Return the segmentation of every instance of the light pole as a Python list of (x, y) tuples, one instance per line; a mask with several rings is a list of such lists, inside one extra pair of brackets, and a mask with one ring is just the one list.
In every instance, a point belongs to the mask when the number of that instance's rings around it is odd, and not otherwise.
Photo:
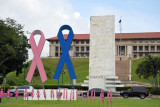
[(24, 72), (24, 83), (23, 83), (25, 86), (25, 69), (27, 66), (27, 62), (23, 62)]
[(65, 74), (65, 70), (63, 70), (61, 74), (62, 74), (62, 88), (63, 86), (63, 74)]

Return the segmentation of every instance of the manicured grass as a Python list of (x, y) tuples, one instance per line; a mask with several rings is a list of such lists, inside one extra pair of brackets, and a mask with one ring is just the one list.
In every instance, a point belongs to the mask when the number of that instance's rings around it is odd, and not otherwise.
[[(96, 107), (100, 106), (101, 107), (111, 107), (111, 103), (110, 102), (108, 106), (107, 105), (107, 101), (105, 97), (105, 101), (104, 106), (102, 102), (99, 104), (99, 98), (96, 98), (95, 102), (91, 102), (89, 98), (88, 104), (86, 101), (86, 98), (83, 99), (83, 102), (79, 97), (79, 100), (77, 101), (43, 101), (45, 100), (41, 101), (25, 101), (24, 102), (23, 97), (18, 98), (17, 102), (16, 99), (12, 97), (13, 98), (10, 98), (7, 102), (7, 99), (5, 98), (2, 99), (2, 103), (0, 103), (0, 107)], [(160, 100), (144, 99), (131, 99), (117, 98), (113, 98), (113, 100), (112, 107), (160, 107)]]
[[(86, 76), (90, 75), (89, 74), (89, 58), (71, 58), (72, 62), (77, 78), (76, 82), (79, 83), (84, 81), (85, 79), (86, 81)], [(52, 79), (55, 71), (58, 64), (59, 58), (42, 58), (42, 60), (43, 66), (49, 68), (49, 70), (46, 70), (46, 72), (51, 71), (52, 73), (51, 80), (49, 77), (48, 80), (44, 83), (47, 84), (57, 84), (58, 81)], [(24, 79), (24, 70), (23, 72), (23, 73), (18, 76), (18, 79), (16, 79), (16, 72), (12, 72), (7, 75), (7, 80), (12, 80), (16, 82), (18, 84), (23, 84)], [(63, 83), (66, 84), (70, 84), (70, 78), (66, 64), (64, 64), (63, 70), (66, 70), (65, 74), (63, 74)], [(37, 80), (34, 76), (32, 80), (33, 81), (32, 84), (36, 84), (35, 83), (36, 80), (36, 83), (41, 84), (41, 81), (40, 76)], [(26, 77), (30, 66), (25, 69), (25, 75), (26, 73), (25, 77)], [(60, 84), (62, 84), (62, 73), (59, 80)], [(29, 64), (30, 65), (31, 65), (31, 61), (30, 60)], [(28, 83), (27, 80), (26, 83)]]

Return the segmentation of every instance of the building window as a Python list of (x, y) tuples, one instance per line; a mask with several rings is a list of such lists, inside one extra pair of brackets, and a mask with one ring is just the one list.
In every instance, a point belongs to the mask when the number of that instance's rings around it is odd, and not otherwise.
[(160, 40), (157, 40), (158, 43), (160, 43)]
[(58, 41), (56, 41), (56, 44), (58, 44)]
[(54, 41), (51, 41), (51, 44), (54, 44)]
[(143, 46), (139, 46), (139, 51), (142, 51), (143, 50)]
[(89, 40), (87, 40), (86, 43), (89, 44)]
[(139, 43), (142, 43), (143, 41), (144, 40), (139, 40)]
[(79, 47), (76, 47), (76, 51), (79, 51)]
[(134, 55), (134, 58), (137, 58), (137, 55)]
[(76, 44), (79, 44), (79, 42), (80, 41), (76, 40)]
[(58, 57), (58, 53), (55, 53), (55, 56)]
[(145, 43), (148, 43), (148, 40), (145, 40)]
[(84, 51), (84, 47), (81, 47), (81, 51)]
[(146, 58), (149, 54), (150, 53), (145, 53)]
[(151, 46), (151, 50), (155, 50), (155, 46)]
[(81, 44), (84, 44), (84, 40), (83, 41), (82, 39)]
[(137, 46), (133, 46), (133, 51), (137, 51)]
[(58, 47), (56, 47), (56, 51), (58, 51)]
[(86, 47), (86, 51), (89, 51), (89, 47)]
[(133, 40), (133, 43), (137, 43), (137, 40)]
[(151, 40), (151, 43), (154, 43), (154, 40)]
[(148, 50), (149, 48), (149, 46), (145, 46), (145, 50)]
[(160, 50), (160, 46), (157, 46), (157, 50)]
[(142, 53), (139, 53), (139, 57), (142, 57)]
[(89, 57), (89, 53), (87, 53), (86, 56)]

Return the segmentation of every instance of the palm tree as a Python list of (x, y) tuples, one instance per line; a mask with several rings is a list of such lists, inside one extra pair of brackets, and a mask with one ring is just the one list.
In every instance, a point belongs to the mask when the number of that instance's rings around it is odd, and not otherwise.
[(158, 87), (158, 83), (160, 87), (160, 77), (159, 79), (160, 75), (160, 71), (159, 73), (160, 69), (160, 57), (158, 56), (154, 57), (150, 55), (146, 57), (145, 56), (144, 61), (141, 62), (138, 66), (136, 70), (136, 73), (139, 77), (140, 78), (143, 76), (144, 79), (148, 79), (151, 83), (153, 86)]

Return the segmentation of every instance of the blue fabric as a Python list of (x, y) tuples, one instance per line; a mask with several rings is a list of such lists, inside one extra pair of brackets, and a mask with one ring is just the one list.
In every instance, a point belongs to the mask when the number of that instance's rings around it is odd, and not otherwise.
[[(65, 62), (66, 62), (66, 63), (69, 73), (71, 79), (76, 79), (76, 77), (73, 66), (71, 60), (70, 56), (69, 55), (69, 51), (72, 41), (74, 37), (74, 35), (72, 29), (69, 25), (65, 25), (61, 26), (58, 33), (58, 37), (62, 51), (62, 55), (61, 56), (57, 67), (55, 73), (53, 77), (53, 79), (59, 79), (61, 73)], [(62, 33), (63, 30), (69, 30), (68, 38), (67, 39), (65, 43), (65, 40)]]

